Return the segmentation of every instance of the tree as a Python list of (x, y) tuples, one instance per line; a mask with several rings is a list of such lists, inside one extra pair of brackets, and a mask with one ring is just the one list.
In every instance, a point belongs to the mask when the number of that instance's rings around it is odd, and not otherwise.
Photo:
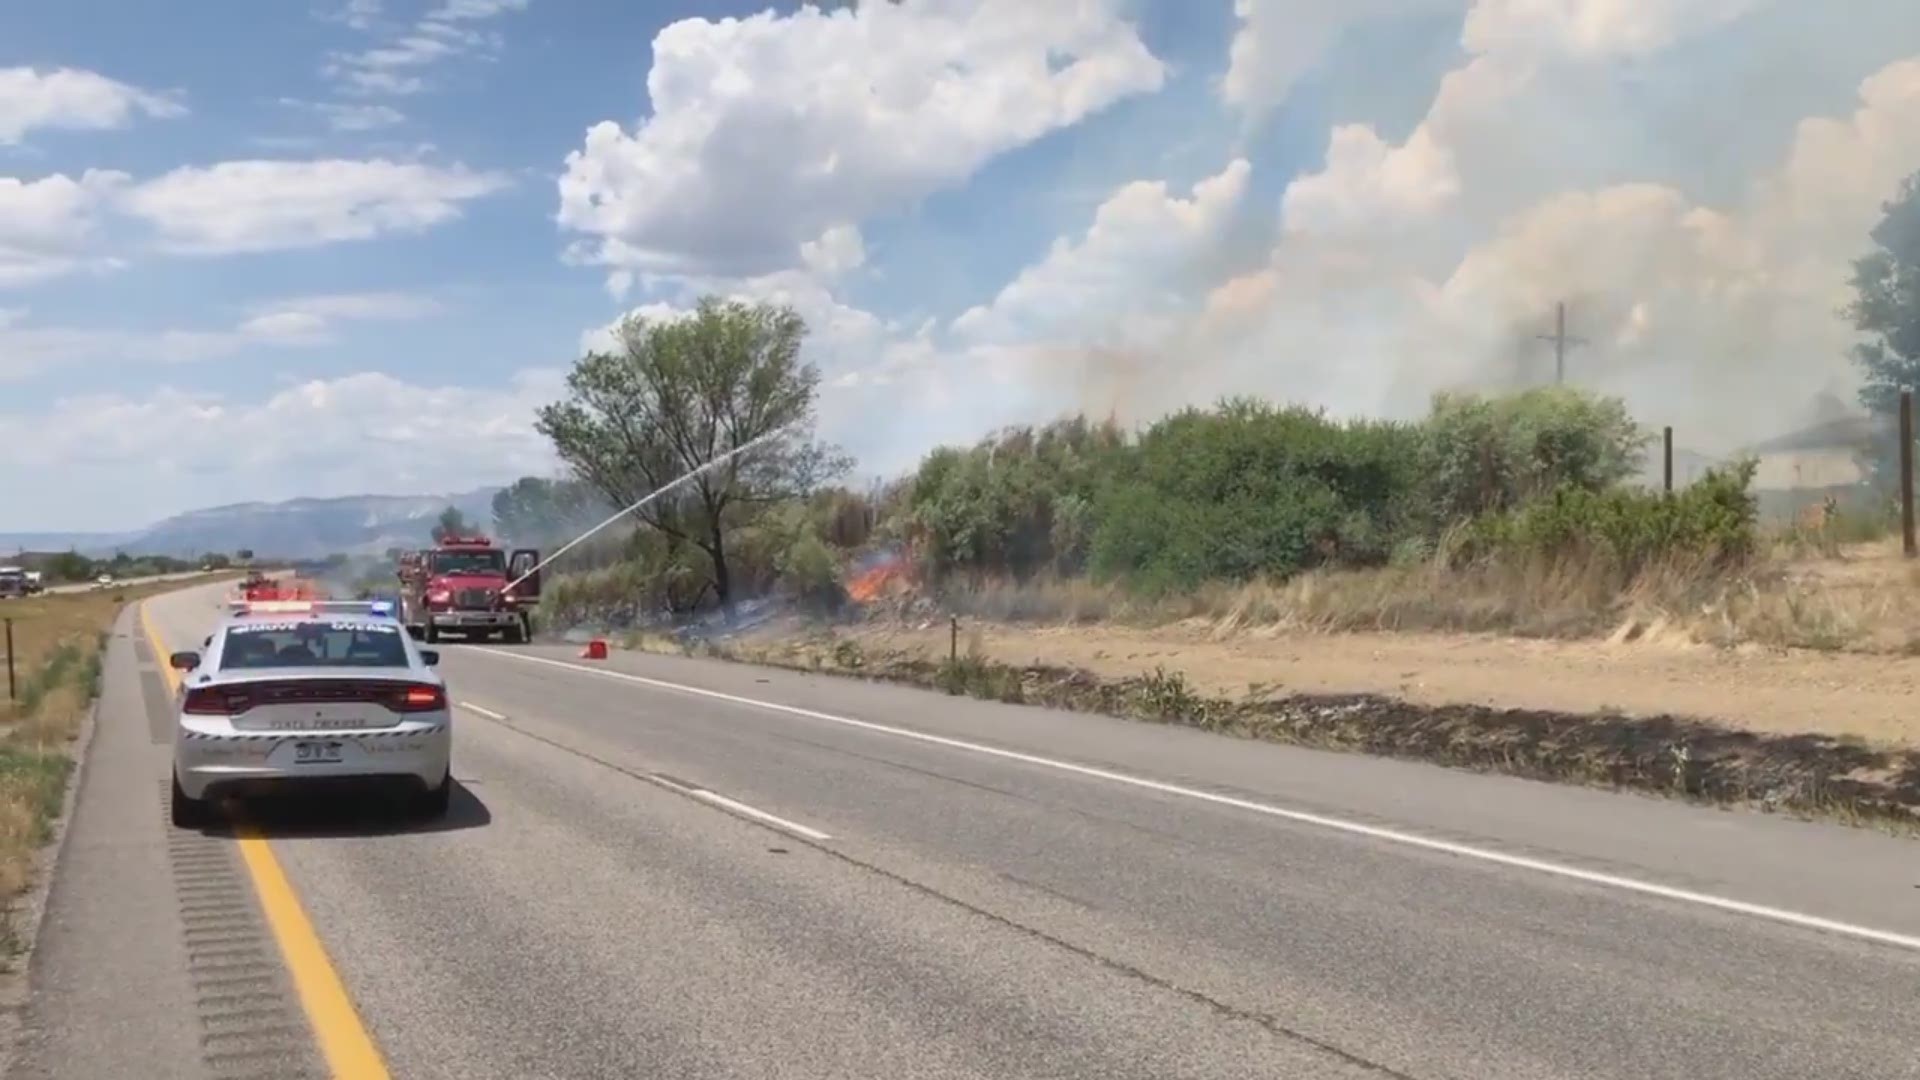
[(500, 536), (515, 543), (534, 544), (563, 540), (594, 524), (609, 511), (598, 511), (593, 491), (580, 481), (569, 479), (552, 479), (528, 476), (520, 479), (494, 496), (492, 506), (494, 528)]
[(447, 506), (440, 514), (431, 531), (432, 538), (436, 543), (450, 536), (462, 536), (468, 533), (468, 525), (463, 514), (457, 507)]
[(669, 320), (628, 319), (619, 330), (615, 352), (588, 354), (569, 373), (567, 399), (541, 408), (536, 424), (571, 470), (614, 506), (626, 507), (738, 447), (754, 446), (675, 490), (634, 510), (635, 517), (667, 538), (670, 553), (689, 544), (704, 554), (710, 583), (721, 606), (730, 610), (736, 594), (728, 559), (730, 534), (753, 521), (770, 506), (805, 495), (850, 464), (835, 451), (812, 439), (813, 407), (819, 380), (818, 370), (798, 359), (806, 324), (790, 307), (702, 298), (690, 316)]
[(251, 562), (255, 554), (253, 549), (243, 548), (237, 550), (235, 554), (237, 561), (243, 564)]
[[(1883, 219), (1869, 234), (1877, 249), (1855, 261), (1851, 283), (1855, 296), (1845, 313), (1866, 339), (1853, 346), (1853, 358), (1863, 374), (1859, 402), (1890, 430), (1890, 418), (1896, 416), (1901, 390), (1920, 388), (1920, 172), (1903, 180), (1895, 199), (1882, 205)], [(1891, 475), (1891, 465), (1897, 458), (1897, 437), (1878, 440), (1866, 464), (1879, 478)]]
[(83, 581), (94, 575), (92, 560), (74, 551), (70, 550), (50, 557), (46, 563), (45, 572), (48, 577), (55, 580), (72, 582)]

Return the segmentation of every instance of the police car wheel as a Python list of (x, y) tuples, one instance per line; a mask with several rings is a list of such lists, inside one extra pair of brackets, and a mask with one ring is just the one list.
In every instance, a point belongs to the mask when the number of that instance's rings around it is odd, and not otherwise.
[(174, 827), (184, 829), (197, 829), (207, 825), (211, 817), (209, 804), (204, 800), (198, 800), (188, 797), (181, 786), (176, 775), (172, 782), (170, 805), (170, 815), (171, 823)]
[(412, 809), (417, 817), (427, 820), (436, 820), (445, 816), (449, 810), (453, 785), (450, 769), (437, 787), (416, 792), (412, 804)]

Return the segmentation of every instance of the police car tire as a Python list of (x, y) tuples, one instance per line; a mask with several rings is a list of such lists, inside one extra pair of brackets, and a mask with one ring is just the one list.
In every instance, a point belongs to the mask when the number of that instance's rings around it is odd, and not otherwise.
[(176, 776), (172, 782), (170, 805), (170, 815), (171, 823), (175, 828), (190, 829), (197, 829), (207, 824), (210, 818), (210, 808), (206, 800), (195, 800), (186, 795)]
[(415, 813), (423, 819), (436, 820), (445, 816), (449, 810), (453, 785), (450, 769), (439, 785), (435, 788), (423, 790), (417, 793), (414, 804)]

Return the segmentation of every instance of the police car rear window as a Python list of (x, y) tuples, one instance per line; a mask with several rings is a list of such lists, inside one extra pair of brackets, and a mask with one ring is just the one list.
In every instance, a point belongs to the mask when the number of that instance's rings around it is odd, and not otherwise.
[(297, 667), (404, 667), (410, 664), (398, 626), (360, 623), (309, 622), (238, 624), (227, 629), (221, 653), (220, 670), (254, 670)]

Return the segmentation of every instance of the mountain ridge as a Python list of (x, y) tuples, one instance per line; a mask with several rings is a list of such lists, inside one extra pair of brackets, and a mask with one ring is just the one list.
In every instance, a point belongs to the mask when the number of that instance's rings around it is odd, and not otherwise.
[(262, 557), (304, 559), (336, 554), (380, 554), (395, 546), (417, 546), (429, 542), (431, 526), (445, 507), (454, 506), (470, 522), (484, 528), (491, 525), (493, 497), (503, 486), (491, 485), (462, 492), (438, 494), (369, 494), (318, 497), (302, 496), (280, 501), (244, 501), (184, 511), (141, 529), (119, 532), (44, 531), (0, 534), (0, 552), (76, 550), (89, 556), (109, 556), (121, 550), (133, 555), (161, 555), (191, 559), (207, 553), (250, 549)]

